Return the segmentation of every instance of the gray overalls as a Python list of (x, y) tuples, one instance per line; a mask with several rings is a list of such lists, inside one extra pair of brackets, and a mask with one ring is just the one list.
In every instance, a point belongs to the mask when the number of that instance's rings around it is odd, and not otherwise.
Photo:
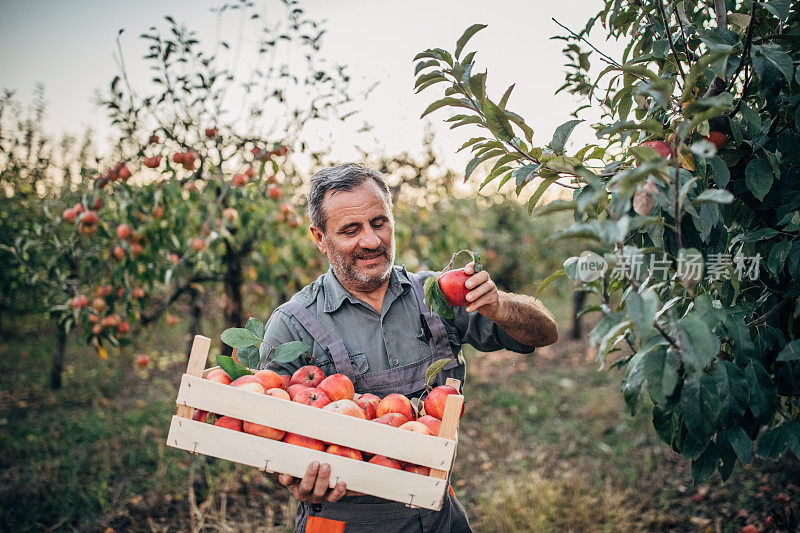
[[(347, 496), (334, 503), (326, 502), (315, 504), (301, 502), (297, 511), (295, 531), (308, 533), (323, 532), (370, 533), (466, 532), (471, 531), (464, 509), (449, 490), (441, 510), (413, 509), (402, 504), (371, 496)], [(439, 359), (448, 358), (453, 359), (436, 378), (436, 385), (442, 385), (457, 363), (448, 339), (444, 324), (439, 316), (431, 313), (424, 300), (422, 284), (415, 275), (409, 275), (420, 310), (421, 317), (430, 334), (429, 343), (431, 350), (429, 357), (405, 366), (361, 375), (351, 361), (344, 343), (332, 335), (303, 304), (295, 300), (288, 302), (284, 308), (295, 317), (321, 347), (329, 352), (337, 373), (345, 374), (353, 381), (356, 392), (362, 393), (368, 392), (382, 396), (391, 393), (400, 393), (411, 397), (419, 393), (425, 388), (425, 371), (431, 363)]]

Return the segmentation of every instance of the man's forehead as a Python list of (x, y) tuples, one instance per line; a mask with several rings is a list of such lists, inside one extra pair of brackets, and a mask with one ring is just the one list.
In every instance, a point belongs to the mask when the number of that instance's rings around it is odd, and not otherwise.
[(390, 217), (390, 210), (384, 197), (376, 185), (365, 184), (350, 190), (327, 191), (323, 201), (323, 206), (330, 220), (348, 218), (356, 218), (365, 216), (372, 217), (382, 214)]

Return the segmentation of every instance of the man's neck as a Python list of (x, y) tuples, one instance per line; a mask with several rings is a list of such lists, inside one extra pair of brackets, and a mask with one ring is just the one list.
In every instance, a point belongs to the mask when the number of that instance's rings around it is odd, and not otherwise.
[(349, 286), (339, 279), (340, 284), (353, 296), (367, 303), (375, 309), (379, 315), (382, 311), (382, 303), (390, 282), (391, 275), (383, 284), (374, 290), (366, 291), (359, 290)]

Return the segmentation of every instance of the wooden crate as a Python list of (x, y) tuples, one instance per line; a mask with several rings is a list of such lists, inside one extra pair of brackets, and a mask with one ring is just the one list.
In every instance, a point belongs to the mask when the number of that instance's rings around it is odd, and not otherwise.
[[(182, 378), (176, 402), (179, 407), (176, 415), (172, 418), (167, 445), (182, 449), (256, 467), (266, 471), (302, 477), (311, 461), (327, 463), (331, 466), (331, 488), (341, 479), (350, 490), (404, 503), (410, 506), (441, 510), (457, 445), (457, 430), (464, 397), (460, 395), (448, 396), (439, 436), (435, 437), (404, 430), (237, 388), (202, 379), (211, 369), (204, 370), (210, 346), (210, 338), (195, 336), (187, 369)], [(355, 449), (429, 467), (431, 471), (429, 476), (394, 469), (215, 426), (191, 420), (194, 409), (225, 415)], [(460, 387), (458, 380), (448, 380), (448, 384)]]

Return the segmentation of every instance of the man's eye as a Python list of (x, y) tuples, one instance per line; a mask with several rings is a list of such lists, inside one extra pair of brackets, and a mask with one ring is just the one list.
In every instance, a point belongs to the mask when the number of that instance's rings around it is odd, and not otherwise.
[(378, 221), (380, 222), (375, 222), (371, 225), (374, 225), (372, 226), (378, 228), (382, 227), (385, 223), (385, 221)]
[(357, 234), (357, 230), (355, 229), (349, 229), (344, 232), (344, 234), (349, 236), (353, 236)]

